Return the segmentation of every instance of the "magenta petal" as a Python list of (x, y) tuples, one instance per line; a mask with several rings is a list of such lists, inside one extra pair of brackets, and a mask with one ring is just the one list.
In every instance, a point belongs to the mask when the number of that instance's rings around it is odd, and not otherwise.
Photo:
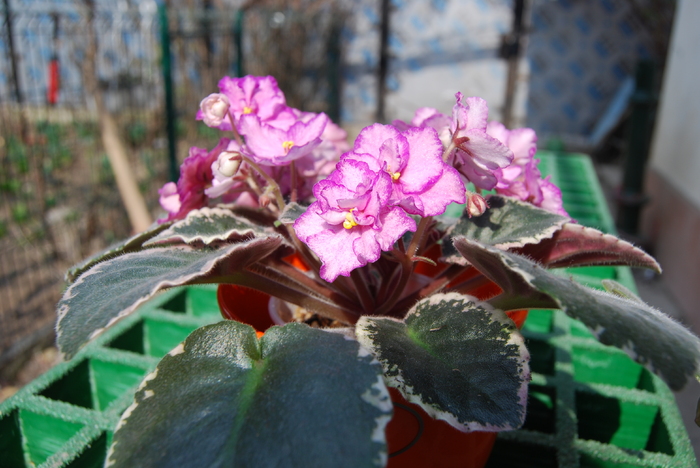
[(295, 144), (301, 146), (320, 138), (326, 126), (330, 120), (324, 113), (320, 113), (307, 122), (299, 121), (290, 127), (287, 134), (290, 140), (295, 142)]
[(436, 183), (420, 194), (420, 199), (422, 203), (422, 213), (412, 213), (424, 216), (435, 216), (443, 213), (448, 205), (452, 203), (465, 203), (466, 199), (465, 194), (465, 187), (459, 174), (453, 167), (446, 166), (442, 175), (437, 179)]
[(381, 249), (385, 251), (391, 250), (395, 242), (408, 231), (415, 231), (417, 227), (414, 219), (410, 217), (399, 207), (393, 207), (382, 214), (381, 218), (382, 226), (382, 230), (375, 233), (375, 237)]
[[(360, 234), (353, 240), (352, 247), (353, 252), (357, 258), (357, 261), (362, 265), (374, 262), (379, 259), (381, 253), (381, 249), (376, 237), (376, 231), (370, 227), (356, 227), (351, 230), (356, 231)], [(383, 228), (380, 232), (384, 232)]]
[(469, 137), (469, 141), (462, 146), (472, 154), (473, 158), (478, 160), (487, 167), (493, 169), (506, 167), (513, 161), (513, 152), (501, 142), (485, 133), (480, 131), (470, 131), (465, 134)]
[(405, 143), (398, 140), (400, 133), (397, 129), (389, 125), (383, 125), (377, 123), (364, 128), (359, 134), (355, 141), (353, 152), (358, 153), (364, 153), (378, 156), (381, 148), (385, 141), (389, 139), (395, 139), (400, 146), (399, 153), (403, 153), (407, 150)]
[(536, 145), (537, 139), (535, 131), (530, 128), (521, 128), (510, 131), (508, 145), (514, 154), (514, 163), (522, 165), (526, 164), (528, 160), (532, 159), (536, 152)]
[(485, 100), (479, 97), (470, 97), (465, 99), (465, 102), (467, 109), (467, 118), (468, 120), (466, 130), (477, 129), (485, 130), (487, 125), (488, 117), (488, 106)]
[(294, 225), (295, 230), (300, 239), (310, 247), (323, 263), (320, 272), (321, 277), (327, 281), (332, 282), (340, 275), (348, 276), (352, 270), (363, 265), (358, 259), (353, 249), (353, 243), (360, 235), (362, 229), (372, 230), (369, 228), (361, 228), (345, 229), (342, 225), (332, 226), (325, 223), (314, 211), (313, 203), (302, 216), (298, 218)]
[(167, 182), (162, 188), (158, 190), (159, 196), (159, 202), (163, 209), (170, 213), (177, 213), (181, 207), (179, 194), (177, 192), (177, 186), (175, 182)]
[(540, 206), (542, 208), (553, 213), (559, 214), (570, 218), (570, 215), (566, 211), (563, 206), (561, 190), (556, 185), (549, 181), (549, 177), (542, 180), (540, 186), (543, 196), (543, 200)]
[(347, 160), (352, 160), (365, 163), (369, 169), (375, 172), (383, 171), (383, 166), (380, 160), (376, 156), (369, 154), (363, 153), (349, 152), (342, 155), (340, 159), (341, 162)]
[(442, 145), (436, 131), (431, 128), (412, 128), (403, 134), (409, 146), (409, 156), (398, 180), (401, 185), (401, 189), (404, 194), (421, 192), (438, 179), (446, 166), (442, 159)]
[(502, 123), (494, 120), (487, 123), (486, 132), (491, 136), (495, 138), (507, 146), (509, 140), (510, 132)]

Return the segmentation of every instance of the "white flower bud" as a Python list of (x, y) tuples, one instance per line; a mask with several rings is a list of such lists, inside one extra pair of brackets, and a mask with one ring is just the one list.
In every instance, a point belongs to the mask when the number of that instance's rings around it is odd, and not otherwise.
[(485, 212), (488, 207), (488, 204), (484, 198), (484, 197), (479, 194), (468, 191), (467, 190), (466, 195), (467, 199), (466, 210), (469, 217), (477, 217), (481, 216)]
[(219, 174), (225, 178), (229, 178), (234, 176), (238, 172), (242, 159), (240, 154), (236, 152), (232, 152), (224, 151), (219, 155), (215, 169)]
[(212, 93), (201, 101), (200, 106), (204, 123), (210, 127), (217, 127), (221, 125), (226, 116), (227, 116), (230, 104), (228, 97), (226, 95), (218, 93)]

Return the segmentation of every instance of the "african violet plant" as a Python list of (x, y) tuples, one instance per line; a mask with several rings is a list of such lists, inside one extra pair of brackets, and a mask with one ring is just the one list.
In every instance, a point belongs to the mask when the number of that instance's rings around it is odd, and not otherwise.
[(625, 241), (573, 222), (562, 207), (561, 192), (537, 170), (535, 135), (531, 129), (508, 130), (498, 122), (487, 122), (488, 107), (482, 98), (457, 96), (451, 117), (429, 108), (419, 109), (411, 123), (375, 124), (363, 129), (351, 148), (345, 141), (346, 133), (325, 116), (289, 108), (273, 77), (222, 78), (219, 92), (203, 99), (197, 118), (226, 135), (213, 150), (193, 148), (181, 167), (180, 181), (163, 186), (160, 201), (168, 216), (158, 224), (69, 270), (71, 283), (58, 307), (58, 345), (68, 359), (82, 346), (162, 289), (203, 283), (230, 284), (256, 289), (325, 319), (319, 329), (298, 322), (270, 328), (260, 337), (251, 326), (229, 319), (197, 330), (166, 356), (142, 384), (116, 430), (107, 464), (118, 466), (383, 466), (388, 462), (384, 429), (393, 412), (387, 386), (395, 387), (405, 399), (461, 431), (504, 431), (518, 428), (524, 420), (530, 371), (524, 339), (508, 314), (529, 308), (558, 308), (587, 325), (601, 342), (621, 348), (677, 389), (698, 371), (700, 340), (611, 281), (609, 293), (588, 289), (549, 269), (585, 265), (631, 265), (659, 270), (654, 259)]

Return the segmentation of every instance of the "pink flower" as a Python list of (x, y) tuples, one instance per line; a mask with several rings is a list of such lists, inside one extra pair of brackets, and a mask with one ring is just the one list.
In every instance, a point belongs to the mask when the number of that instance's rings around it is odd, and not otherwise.
[(169, 213), (177, 213), (180, 209), (181, 206), (179, 194), (177, 192), (177, 184), (174, 182), (167, 182), (162, 188), (158, 190), (159, 196), (159, 202), (163, 209)]
[(350, 146), (347, 142), (347, 132), (333, 122), (329, 120), (321, 136), (321, 143), (309, 153), (295, 161), (299, 184), (298, 189), (299, 191), (298, 196), (303, 199), (311, 195), (314, 185), (319, 181), (325, 178), (332, 173), (341, 155), (349, 150)]
[[(218, 86), (221, 93), (227, 97), (230, 105), (229, 110), (237, 125), (242, 115), (257, 115), (262, 121), (273, 121), (279, 117), (286, 122), (295, 120), (288, 114), (285, 97), (272, 76), (259, 77), (253, 76), (246, 76), (241, 78), (224, 77), (219, 81)], [(230, 119), (223, 119), (219, 126), (209, 125), (224, 131), (232, 130)], [(197, 120), (203, 120), (206, 113), (200, 110), (197, 115)]]
[(287, 129), (277, 128), (266, 124), (257, 115), (243, 115), (240, 120), (240, 131), (246, 138), (247, 153), (257, 163), (270, 166), (285, 165), (308, 154), (321, 143), (321, 136), (329, 120), (325, 114), (321, 113), (306, 122), (298, 120)]
[(201, 101), (200, 106), (200, 111), (204, 122), (207, 126), (216, 128), (220, 126), (224, 120), (228, 118), (229, 100), (224, 94), (216, 93), (211, 94)]
[(408, 230), (416, 231), (416, 223), (400, 208), (388, 204), (392, 191), (391, 177), (384, 171), (374, 172), (364, 162), (348, 159), (338, 163), (337, 169), (328, 178), (321, 181), (314, 187), (314, 193), (317, 199), (295, 223), (294, 228), (300, 240), (306, 243), (318, 256), (323, 264), (320, 271), (321, 278), (332, 283), (339, 275), (349, 276), (351, 271), (379, 259), (381, 252), (391, 250), (395, 242)]
[(463, 94), (457, 92), (456, 97), (457, 101), (453, 109), (452, 121), (450, 129), (456, 149), (450, 154), (448, 161), (463, 175), (478, 188), (489, 190), (494, 188), (498, 182), (494, 171), (509, 165), (513, 159), (513, 152), (499, 140), (487, 134), (486, 129), (488, 114), (488, 108), (486, 103), (483, 99), (476, 97), (467, 98), (463, 104)]
[(180, 175), (177, 185), (177, 189), (174, 193), (172, 183), (166, 184), (160, 191), (162, 203), (166, 202), (163, 206), (169, 213), (167, 220), (183, 219), (191, 210), (201, 208), (208, 205), (208, 198), (204, 191), (212, 184), (213, 177), (211, 166), (217, 159), (220, 153), (228, 147), (230, 140), (222, 138), (217, 146), (210, 151), (202, 148), (192, 147), (188, 156), (180, 167)]
[(390, 125), (374, 124), (362, 130), (356, 140), (352, 151), (343, 155), (340, 160), (351, 159), (367, 163), (370, 169), (376, 172), (383, 171), (391, 177), (392, 189), (391, 203), (403, 207), (408, 213), (424, 216), (433, 216), (443, 213), (447, 205), (453, 202), (465, 203), (465, 189), (458, 172), (442, 160), (443, 148), (436, 131), (431, 128), (410, 128), (403, 132)]
[(513, 197), (525, 201), (554, 213), (569, 217), (563, 206), (561, 191), (549, 179), (549, 177), (543, 179), (537, 166), (539, 160), (535, 159), (537, 138), (534, 130), (527, 128), (522, 128), (511, 130), (506, 129), (500, 122), (492, 121), (487, 125), (487, 132), (509, 147), (514, 153), (514, 161), (508, 166), (495, 172), (498, 179), (496, 189), (499, 194)]

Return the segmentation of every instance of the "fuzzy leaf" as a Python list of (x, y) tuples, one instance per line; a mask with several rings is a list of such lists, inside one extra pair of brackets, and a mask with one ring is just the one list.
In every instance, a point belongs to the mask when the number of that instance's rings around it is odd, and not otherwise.
[(524, 345), (523, 337), (503, 311), (497, 310), (473, 297), (451, 293), (435, 295), (421, 301), (408, 312), (404, 322), (392, 318), (364, 316), (356, 324), (356, 335), (361, 344), (372, 351), (383, 366), (388, 385), (398, 388), (409, 402), (418, 404), (433, 418), (444, 420), (460, 430), (502, 431), (518, 428), (524, 421), (528, 382), (530, 378), (529, 355)]
[[(623, 350), (635, 360), (663, 378), (672, 389), (680, 390), (691, 376), (699, 375), (700, 363), (700, 339), (669, 317), (643, 303), (585, 287), (569, 279), (552, 274), (527, 258), (478, 243), (462, 237), (455, 240), (455, 245), (469, 262), (504, 289), (505, 293), (488, 302), (503, 308), (538, 307), (534, 305), (527, 305), (528, 298), (540, 294), (540, 298), (549, 297), (569, 316), (584, 323), (603, 344), (614, 346)], [(514, 284), (521, 288), (521, 294), (528, 286), (533, 292), (525, 292), (525, 302), (518, 304), (518, 297), (512, 297), (511, 291)]]
[[(513, 198), (494, 195), (488, 198), (489, 207), (482, 216), (469, 218), (467, 214), (463, 214), (460, 220), (449, 233), (452, 237), (463, 236), (476, 240), (484, 244), (491, 245), (504, 249), (519, 248), (529, 244), (539, 244), (542, 240), (551, 238), (570, 219), (563, 216), (555, 214)], [(443, 260), (448, 263), (455, 263), (464, 264), (464, 260), (454, 248), (451, 242), (446, 242), (443, 246)]]
[(550, 268), (599, 265), (624, 265), (649, 268), (659, 273), (661, 272), (661, 268), (654, 258), (631, 244), (612, 235), (604, 233), (593, 228), (567, 222), (551, 239), (546, 239), (535, 245), (528, 245), (514, 251), (540, 262)]
[(121, 467), (147, 466), (190, 467), (337, 467), (384, 466), (387, 457), (384, 429), (392, 413), (392, 403), (381, 377), (381, 368), (357, 343), (340, 334), (327, 332), (296, 323), (269, 329), (258, 342), (252, 327), (233, 321), (224, 321), (197, 330), (161, 361), (155, 371), (144, 380), (131, 407), (124, 413), (116, 431), (106, 466)]
[(286, 205), (285, 209), (281, 215), (279, 219), (281, 223), (286, 224), (292, 224), (306, 211), (307, 207), (295, 202), (293, 202)]
[(605, 290), (610, 293), (625, 299), (642, 304), (645, 304), (642, 299), (629, 289), (623, 285), (616, 281), (608, 279), (602, 279), (601, 283)]
[(145, 231), (137, 234), (123, 241), (114, 244), (102, 251), (88, 258), (68, 269), (65, 275), (66, 282), (72, 283), (79, 276), (98, 263), (103, 261), (123, 254), (140, 250), (145, 242), (170, 226), (170, 222), (166, 223), (154, 224)]
[(184, 220), (176, 222), (166, 230), (154, 237), (144, 244), (145, 246), (176, 241), (189, 244), (199, 241), (206, 245), (229, 240), (238, 240), (260, 236), (279, 235), (270, 230), (266, 232), (264, 228), (234, 214), (227, 209), (206, 207), (201, 209), (190, 211)]
[(98, 335), (116, 321), (132, 313), (139, 306), (160, 290), (170, 287), (189, 284), (213, 272), (222, 264), (227, 270), (241, 268), (268, 255), (280, 245), (281, 238), (261, 238), (230, 245), (217, 249), (206, 249), (196, 250), (186, 246), (152, 249), (128, 254), (100, 263), (82, 276), (66, 290), (58, 305), (57, 344), (66, 358), (72, 357), (84, 344)]

